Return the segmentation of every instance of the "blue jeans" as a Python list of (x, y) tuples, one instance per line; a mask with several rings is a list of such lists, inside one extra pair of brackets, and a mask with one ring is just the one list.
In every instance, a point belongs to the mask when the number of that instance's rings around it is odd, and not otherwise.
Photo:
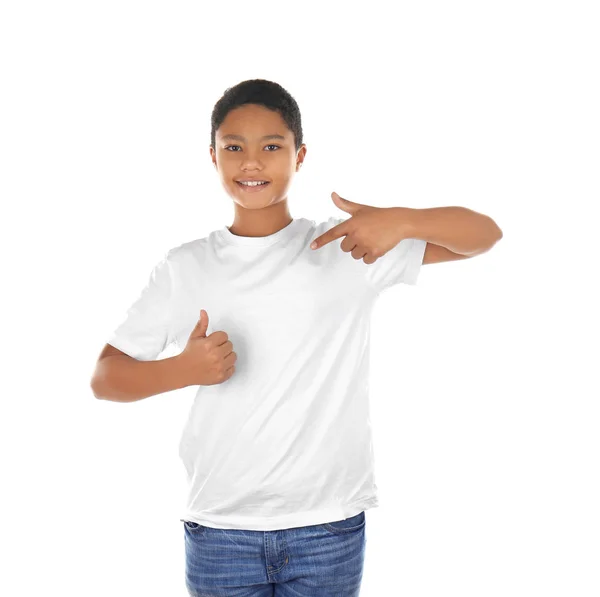
[(183, 520), (185, 541), (185, 580), (189, 595), (196, 597), (358, 597), (362, 578), (366, 542), (365, 527), (365, 511), (346, 519), (322, 524), (270, 531), (218, 529)]

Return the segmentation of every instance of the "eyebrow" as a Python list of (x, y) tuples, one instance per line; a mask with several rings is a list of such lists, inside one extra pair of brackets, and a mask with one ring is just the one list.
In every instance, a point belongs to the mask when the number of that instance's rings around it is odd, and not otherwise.
[[(247, 141), (247, 139), (240, 135), (232, 134), (228, 134), (221, 137), (222, 140), (234, 140)], [(285, 141), (285, 137), (281, 135), (277, 134), (273, 134), (271, 135), (266, 135), (261, 138), (261, 140), (268, 139), (276, 139), (280, 140)]]

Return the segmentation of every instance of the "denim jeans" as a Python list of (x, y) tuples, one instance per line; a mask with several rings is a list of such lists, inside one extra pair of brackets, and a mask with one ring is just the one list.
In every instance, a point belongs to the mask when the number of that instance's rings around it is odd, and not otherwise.
[(365, 528), (366, 520), (364, 511), (347, 519), (314, 525), (269, 531), (218, 529), (183, 520), (185, 543), (185, 580), (189, 595), (196, 597), (358, 597), (362, 579), (366, 540)]

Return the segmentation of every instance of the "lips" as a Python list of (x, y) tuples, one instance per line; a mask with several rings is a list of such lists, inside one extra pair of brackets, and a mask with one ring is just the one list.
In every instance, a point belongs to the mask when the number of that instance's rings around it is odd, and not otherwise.
[(236, 183), (240, 188), (246, 192), (257, 192), (263, 190), (269, 186), (270, 182), (271, 181), (266, 181), (266, 184), (256, 185), (250, 186), (242, 184), (240, 181), (236, 181)]

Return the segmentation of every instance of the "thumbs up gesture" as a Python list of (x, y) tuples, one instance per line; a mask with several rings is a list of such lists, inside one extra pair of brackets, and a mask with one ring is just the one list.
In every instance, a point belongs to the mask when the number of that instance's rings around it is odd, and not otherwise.
[(212, 385), (222, 383), (232, 376), (235, 370), (234, 364), (238, 358), (233, 350), (233, 346), (225, 331), (216, 331), (207, 336), (206, 332), (208, 327), (208, 315), (205, 310), (201, 310), (199, 320), (192, 331), (187, 342), (186, 346), (180, 356), (186, 381), (186, 385)]

